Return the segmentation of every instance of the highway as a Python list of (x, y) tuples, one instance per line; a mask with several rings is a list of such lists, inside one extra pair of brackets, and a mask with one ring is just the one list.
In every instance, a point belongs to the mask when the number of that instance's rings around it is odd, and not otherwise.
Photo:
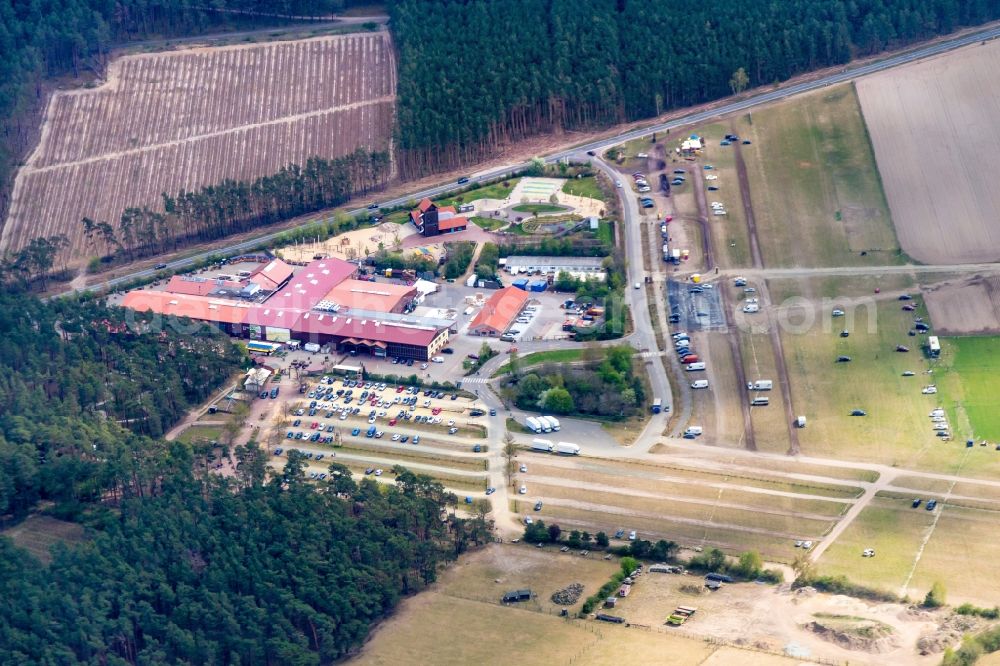
[[(645, 136), (654, 132), (661, 132), (749, 109), (791, 96), (852, 80), (862, 76), (885, 70), (971, 44), (1000, 37), (1000, 27), (994, 27), (921, 47), (877, 61), (855, 67), (845, 67), (842, 71), (820, 78), (757, 94), (703, 111), (678, 117), (666, 122), (645, 126), (605, 139), (567, 149), (542, 157), (546, 162), (551, 163), (590, 151), (597, 153), (620, 143)], [(176, 271), (200, 262), (211, 256), (232, 256), (272, 241), (286, 230), (261, 235), (246, 241), (173, 261), (167, 264), (167, 269)], [(449, 182), (379, 203), (388, 208), (404, 205), (408, 201), (446, 194), (460, 188), (455, 182)], [(510, 175), (524, 169), (527, 163), (481, 172), (470, 178), (470, 183), (490, 181)], [(101, 286), (112, 288), (123, 283), (152, 276), (157, 270), (149, 268), (106, 281)], [(351, 216), (368, 212), (364, 207), (348, 211)], [(69, 289), (61, 295), (76, 293), (85, 289)]]

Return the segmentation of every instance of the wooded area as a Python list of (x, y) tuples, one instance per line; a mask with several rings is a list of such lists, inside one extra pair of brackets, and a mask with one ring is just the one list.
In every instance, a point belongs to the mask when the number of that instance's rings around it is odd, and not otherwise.
[(402, 175), (411, 177), (468, 164), (495, 155), (501, 145), (538, 133), (601, 126), (655, 116), (670, 109), (701, 103), (731, 94), (735, 71), (745, 69), (743, 85), (767, 85), (813, 69), (846, 63), (854, 56), (866, 56), (921, 39), (1000, 18), (1000, 3), (984, 0), (791, 0), (769, 3), (741, 0), (652, 2), (628, 0), (393, 0), (390, 4), (391, 26), (399, 54), (397, 144)]
[(395, 487), (366, 479), (357, 485), (343, 465), (330, 466), (331, 481), (320, 488), (306, 480), (304, 455), (290, 450), (284, 470), (274, 475), (255, 443), (236, 447), (237, 476), (229, 478), (203, 473), (190, 446), (157, 438), (193, 405), (203, 402), (245, 360), (228, 338), (209, 327), (159, 320), (94, 303), (52, 302), (0, 294), (0, 466), (0, 515), (17, 520), (44, 499), (53, 503), (51, 514), (85, 524), (88, 538), (78, 546), (58, 546), (47, 568), (0, 534), (0, 598), (13, 603), (0, 603), (0, 663), (116, 663), (327, 664), (359, 646), (372, 624), (400, 599), (433, 581), (440, 563), (489, 538), (489, 525), (483, 516), (442, 521), (446, 507), (456, 501), (439, 483), (397, 467)]

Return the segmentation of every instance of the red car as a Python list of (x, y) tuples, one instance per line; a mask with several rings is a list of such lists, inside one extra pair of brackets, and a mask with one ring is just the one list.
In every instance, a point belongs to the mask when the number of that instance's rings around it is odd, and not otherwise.
[(396, 391), (398, 393), (399, 393), (403, 392), (404, 388), (403, 386), (397, 386)]
[(388, 425), (391, 426), (395, 426), (397, 422), (397, 418), (396, 420), (395, 418), (390, 420)]
[(319, 426), (318, 422), (313, 422), (310, 426), (311, 429), (315, 429)]
[(441, 408), (440, 407), (436, 407), (432, 409), (432, 413), (433, 415), (437, 415), (440, 414), (441, 410)]

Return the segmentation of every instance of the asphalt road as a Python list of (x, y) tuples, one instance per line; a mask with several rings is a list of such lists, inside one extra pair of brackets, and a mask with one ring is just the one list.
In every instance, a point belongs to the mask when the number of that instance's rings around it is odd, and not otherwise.
[[(589, 151), (597, 153), (620, 143), (650, 134), (705, 121), (709, 119), (749, 109), (794, 95), (849, 81), (862, 76), (902, 65), (960, 47), (1000, 36), (1000, 27), (995, 27), (918, 48), (908, 52), (856, 67), (845, 67), (842, 71), (820, 78), (757, 94), (707, 110), (678, 117), (670, 121), (646, 126), (605, 139), (547, 155), (543, 159), (550, 163)], [(171, 270), (182, 269), (203, 260), (211, 255), (234, 255), (273, 240), (282, 232), (272, 232), (253, 239), (208, 252), (204, 252), (168, 263), (167, 268)], [(458, 189), (457, 184), (451, 182), (379, 203), (386, 207), (400, 206), (411, 200), (438, 196)], [(526, 167), (527, 163), (478, 173), (469, 179), (471, 183), (489, 181), (509, 175)], [(106, 282), (102, 286), (113, 287), (133, 280), (152, 276), (156, 269), (144, 269)], [(352, 215), (367, 212), (363, 207), (347, 212)], [(63, 295), (75, 293), (82, 289), (68, 289)]]

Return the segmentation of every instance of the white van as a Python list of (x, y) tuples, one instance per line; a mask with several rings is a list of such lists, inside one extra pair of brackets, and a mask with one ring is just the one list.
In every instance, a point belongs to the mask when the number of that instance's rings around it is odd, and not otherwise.
[(685, 366), (687, 372), (696, 371), (704, 371), (706, 368), (706, 364), (703, 362), (696, 362), (694, 363), (690, 363)]
[(698, 436), (703, 433), (703, 428), (700, 426), (690, 426), (684, 431), (683, 435)]
[(522, 484), (519, 489), (519, 494), (523, 494), (522, 495), (527, 493), (527, 490), (526, 485), (524, 485)]
[(690, 385), (692, 389), (706, 389), (710, 386), (708, 380), (701, 379), (703, 380), (697, 380)]
[(441, 356), (435, 356), (430, 360), (434, 363), (444, 363), (444, 358)]
[(635, 541), (637, 537), (636, 530), (635, 532), (634, 530), (629, 532), (629, 536), (628, 537), (630, 541)]

